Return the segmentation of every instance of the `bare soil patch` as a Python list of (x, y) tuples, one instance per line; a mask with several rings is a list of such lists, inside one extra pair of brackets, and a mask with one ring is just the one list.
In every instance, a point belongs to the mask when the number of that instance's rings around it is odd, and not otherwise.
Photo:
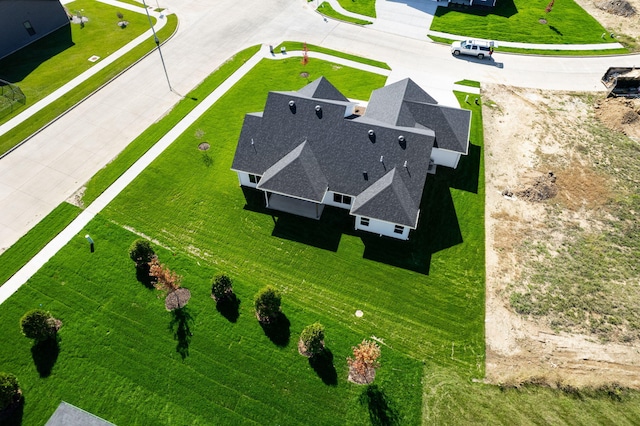
[(615, 382), (640, 389), (640, 325), (635, 318), (640, 317), (640, 269), (629, 259), (639, 243), (633, 235), (640, 220), (637, 199), (640, 161), (638, 140), (625, 138), (621, 133), (633, 138), (640, 134), (640, 120), (629, 118), (629, 112), (637, 109), (636, 103), (617, 99), (598, 99), (594, 95), (553, 92), (490, 85), (483, 87), (485, 139), (487, 295), (486, 306), (487, 380), (496, 383), (520, 383), (534, 380), (553, 385), (594, 386)]
[(165, 306), (168, 311), (173, 311), (171, 310), (182, 308), (186, 305), (190, 298), (191, 294), (189, 290), (185, 288), (180, 288), (167, 294), (165, 301)]
[(606, 0), (602, 1), (598, 1), (593, 4), (600, 9), (611, 14), (624, 17), (631, 17), (635, 15), (636, 11), (629, 1), (625, 0)]
[(640, 0), (576, 0), (577, 3), (599, 22), (609, 31), (617, 35), (623, 34), (633, 38), (639, 41), (640, 35), (640, 21), (635, 13), (629, 14), (631, 8), (635, 11), (640, 10)]

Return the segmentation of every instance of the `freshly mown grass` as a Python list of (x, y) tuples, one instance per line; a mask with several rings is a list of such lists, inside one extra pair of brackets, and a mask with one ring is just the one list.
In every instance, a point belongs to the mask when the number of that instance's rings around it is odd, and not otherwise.
[[(323, 53), (346, 59), (380, 68), (389, 70), (391, 69), (386, 63), (338, 51), (311, 44), (307, 44), (308, 51)], [(280, 47), (285, 47), (289, 51), (302, 51), (305, 43), (296, 41), (285, 41), (274, 48), (274, 52), (280, 52)]]
[(480, 82), (472, 80), (471, 80), (466, 79), (462, 80), (455, 82), (455, 84), (465, 86), (477, 88), (479, 88), (481, 87)]
[[(87, 59), (94, 54), (104, 58), (148, 29), (147, 16), (130, 12), (125, 14), (125, 18), (131, 23), (125, 30), (116, 25), (118, 19), (116, 13), (118, 9), (101, 3), (84, 0), (78, 0), (70, 5), (78, 4), (85, 8), (84, 14), (91, 19), (82, 30), (78, 25), (72, 25), (72, 34), (74, 45), (56, 54), (44, 63), (38, 52), (42, 52), (38, 45), (30, 46), (0, 62), (0, 69), (5, 69), (5, 61), (24, 63), (33, 67), (41, 63), (45, 64), (30, 72), (28, 67), (19, 69), (21, 74), (28, 74), (17, 84), (27, 95), (27, 105), (2, 118), (0, 122), (5, 122), (92, 66)], [(0, 153), (6, 152), (119, 74), (141, 58), (156, 48), (153, 39), (149, 39), (139, 45), (107, 67), (26, 121), (2, 136), (0, 143)], [(158, 37), (164, 41), (176, 31), (178, 21), (176, 15), (168, 15), (167, 23), (158, 33)], [(42, 43), (49, 43), (52, 39), (46, 38)], [(8, 79), (0, 74), (0, 78), (11, 80), (11, 74)], [(27, 55), (26, 59), (15, 55)], [(17, 69), (8, 65), (6, 69)], [(109, 43), (104, 42), (105, 37), (109, 39)], [(21, 78), (20, 75), (13, 73), (15, 77)], [(112, 43), (111, 34), (115, 36)], [(54, 51), (56, 46), (50, 46)]]
[(362, 15), (367, 16), (374, 18), (376, 17), (375, 4), (375, 0), (338, 0), (338, 2), (345, 10)]
[[(598, 56), (617, 55), (630, 53), (630, 50), (625, 48), (600, 50), (569, 50), (547, 49), (526, 49), (501, 46), (495, 48), (495, 52), (504, 53), (513, 53), (531, 55), (556, 56)], [(430, 35), (429, 38), (436, 42), (450, 45), (455, 40)]]
[(354, 18), (341, 14), (334, 9), (329, 3), (323, 2), (318, 6), (316, 10), (323, 15), (335, 19), (342, 21), (353, 23), (359, 25), (368, 25), (372, 23), (372, 22), (365, 20)]
[[(472, 37), (504, 41), (534, 43), (577, 44), (606, 43), (612, 40), (600, 38), (604, 32), (608, 34), (607, 30), (573, 1), (557, 2), (550, 13), (546, 13), (545, 9), (549, 2), (545, 0), (526, 1), (522, 0), (507, 0), (497, 2), (495, 8), (481, 9), (472, 8), (456, 9), (449, 7), (438, 7), (430, 29), (436, 31)], [(539, 19), (545, 19), (547, 23), (541, 24)]]
[(436, 366), (426, 366), (423, 382), (424, 387), (423, 406), (423, 424), (490, 425), (532, 425), (536, 424), (571, 425), (585, 424), (596, 425), (634, 425), (640, 417), (640, 393), (618, 388), (614, 386), (598, 388), (574, 388), (560, 384), (554, 388), (530, 384), (520, 385), (516, 388), (508, 386), (498, 386), (471, 382), (455, 372)]
[(52, 239), (78, 215), (82, 211), (77, 207), (66, 202), (61, 204), (42, 220), (24, 236), (0, 255), (0, 264), (3, 266), (0, 269), (0, 286), (3, 284), (47, 244)]

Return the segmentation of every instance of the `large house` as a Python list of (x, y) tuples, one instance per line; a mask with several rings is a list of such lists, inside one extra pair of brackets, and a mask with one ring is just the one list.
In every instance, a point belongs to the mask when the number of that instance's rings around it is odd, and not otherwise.
[(355, 217), (355, 229), (406, 240), (410, 230), (417, 228), (421, 200), (428, 173), (434, 173), (437, 166), (457, 167), (460, 156), (468, 153), (471, 112), (463, 109), (442, 106), (409, 78), (373, 91), (363, 115), (356, 114), (357, 103), (347, 99), (326, 78), (322, 77), (295, 92), (269, 92), (264, 112), (246, 114), (231, 169), (236, 171), (241, 185), (264, 191), (267, 208), (319, 219), (326, 204), (346, 209)]
[(0, 0), (0, 59), (45, 36), (65, 26), (70, 25), (69, 17), (59, 0)]

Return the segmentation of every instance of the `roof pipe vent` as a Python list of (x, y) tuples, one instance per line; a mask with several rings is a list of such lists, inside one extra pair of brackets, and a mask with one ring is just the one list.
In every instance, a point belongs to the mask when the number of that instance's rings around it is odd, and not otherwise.
[(384, 156), (381, 156), (379, 161), (382, 163), (384, 162)]
[(320, 105), (316, 105), (315, 107), (315, 111), (318, 112), (322, 110), (320, 109), (322, 109)]
[(367, 133), (368, 133), (368, 136), (371, 142), (374, 143), (376, 142), (376, 135), (373, 129), (369, 129)]
[(290, 100), (288, 103), (290, 111), (294, 114), (296, 113), (296, 105), (294, 100)]
[(403, 150), (406, 149), (406, 140), (404, 136), (402, 135), (401, 134), (398, 138), (398, 141), (400, 146)]
[(290, 107), (294, 107), (295, 106), (295, 102), (294, 100), (290, 100), (288, 104), (289, 104)]
[(368, 130), (368, 134), (370, 137), (374, 136), (375, 133), (373, 129), (369, 129), (371, 130)]
[(405, 160), (403, 166), (405, 168), (407, 168), (407, 160)]
[(405, 142), (405, 137), (402, 135), (401, 134), (398, 138), (398, 141), (402, 143), (403, 142)]

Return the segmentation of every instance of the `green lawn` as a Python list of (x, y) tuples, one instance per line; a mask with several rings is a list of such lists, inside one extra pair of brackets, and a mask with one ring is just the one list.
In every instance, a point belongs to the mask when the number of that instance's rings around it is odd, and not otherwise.
[(347, 22), (350, 22), (359, 25), (368, 25), (372, 23), (371, 21), (354, 18), (349, 16), (343, 15), (335, 10), (328, 2), (323, 2), (317, 7), (317, 11), (323, 15), (335, 19)]
[(362, 15), (367, 16), (374, 18), (376, 17), (375, 4), (375, 0), (338, 0), (339, 3), (345, 10)]
[[(580, 44), (603, 43), (612, 42), (610, 38), (601, 38), (603, 33), (609, 34), (598, 22), (573, 1), (556, 2), (550, 14), (545, 12), (549, 0), (535, 0), (531, 1), (517, 0), (498, 1), (495, 8), (487, 9), (438, 7), (431, 26), (430, 30), (472, 37), (515, 42), (554, 44)], [(546, 24), (539, 23), (541, 18), (546, 19)]]
[[(388, 70), (391, 68), (386, 63), (353, 55), (311, 44), (306, 44), (308, 51), (322, 53), (346, 59), (365, 64)], [(276, 53), (280, 52), (280, 47), (285, 47), (289, 51), (303, 51), (305, 43), (296, 41), (284, 41), (273, 49)]]
[[(574, 423), (578, 419), (624, 424), (639, 416), (638, 393), (622, 392), (620, 397), (584, 394), (580, 398), (543, 388), (512, 390), (470, 382), (484, 376), (484, 196), (481, 110), (473, 95), (455, 93), (462, 105), (473, 110), (470, 154), (462, 159), (456, 172), (442, 168), (427, 181), (419, 229), (408, 244), (355, 232), (346, 211), (327, 208), (319, 222), (264, 210), (259, 194), (243, 192), (229, 168), (245, 112), (262, 111), (268, 90), (294, 90), (323, 74), (350, 98), (368, 99), (371, 89), (382, 86), (385, 78), (317, 60), (303, 66), (298, 57), (280, 61), (262, 61), (168, 149), (119, 196), (0, 309), (0, 321), (7, 325), (0, 338), (0, 355), (5, 370), (18, 375), (25, 397), (23, 424), (44, 424), (61, 399), (118, 424), (471, 424), (479, 421), (489, 423)], [(151, 236), (161, 261), (184, 276), (183, 285), (193, 293), (184, 316), (168, 313), (156, 293), (138, 282), (126, 249), (137, 236), (133, 231)], [(36, 352), (33, 362), (29, 341), (19, 334), (18, 320), (26, 310), (41, 306), (63, 320), (59, 347)], [(373, 388), (348, 384), (346, 362), (351, 346), (372, 335), (383, 342), (381, 365)], [(254, 293), (268, 283), (283, 292), (283, 309), (289, 324), (269, 339), (257, 323), (251, 306)], [(326, 342), (333, 359), (314, 367), (297, 353), (297, 336), (305, 326), (317, 320), (326, 326)], [(211, 277), (221, 271), (231, 275), (240, 303), (237, 312), (218, 312), (209, 294)], [(84, 234), (94, 237), (96, 252), (90, 254)], [(204, 140), (212, 147), (205, 153), (196, 148)], [(353, 316), (356, 309), (364, 310), (363, 318)]]
[[(94, 65), (88, 58), (94, 55), (104, 58), (149, 29), (148, 21), (146, 15), (123, 11), (124, 17), (131, 23), (124, 29), (118, 28), (116, 12), (120, 9), (99, 2), (87, 0), (77, 0), (67, 6), (71, 12), (81, 8), (89, 19), (84, 28), (72, 23), (70, 37), (63, 29), (0, 61), (0, 77), (18, 85), (27, 97), (26, 105), (1, 118), (0, 124), (7, 121)], [(79, 86), (75, 90), (61, 98), (0, 138), (0, 153), (4, 153), (117, 75), (146, 54), (156, 47), (154, 41), (150, 38)], [(158, 33), (160, 40), (166, 40), (177, 29), (177, 19), (174, 14), (164, 18), (169, 21)]]

